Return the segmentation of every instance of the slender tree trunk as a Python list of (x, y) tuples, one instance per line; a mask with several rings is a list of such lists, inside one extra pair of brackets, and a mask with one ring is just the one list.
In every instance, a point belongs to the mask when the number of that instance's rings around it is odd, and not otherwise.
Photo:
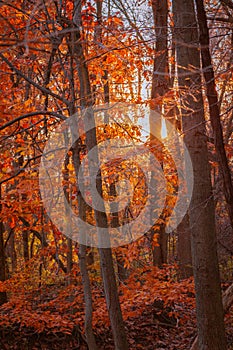
[[(102, 17), (102, 0), (97, 0), (96, 2), (97, 16), (97, 21), (98, 25), (96, 27), (95, 36), (95, 40), (98, 48), (98, 44), (102, 43), (102, 28), (103, 24)], [(127, 275), (127, 271), (124, 267), (124, 261), (122, 258), (122, 256), (117, 249), (116, 249), (115, 253), (117, 265), (118, 277), (120, 281), (126, 279)], [(104, 102), (106, 105), (109, 104), (110, 100), (110, 94), (108, 74), (107, 68), (106, 70), (104, 70), (103, 82), (104, 88)], [(115, 207), (115, 211), (114, 212), (113, 207), (110, 203), (111, 212), (113, 212), (113, 214), (111, 220), (111, 227), (116, 228), (120, 226), (119, 218), (118, 211), (117, 213), (118, 208)], [(109, 197), (116, 196), (116, 183), (114, 182), (110, 184), (109, 194), (111, 196)], [(109, 122), (109, 115), (107, 111), (106, 110), (104, 117), (104, 123), (108, 124)]]
[[(79, 77), (81, 105), (84, 108), (88, 108), (85, 112), (84, 122), (86, 130), (86, 141), (88, 153), (88, 163), (90, 175), (93, 173), (92, 166), (98, 163), (98, 158), (96, 131), (94, 116), (92, 109), (93, 102), (88, 69), (85, 60), (79, 29), (82, 23), (81, 20), (81, 2), (78, 0), (74, 0), (74, 13), (73, 20), (76, 31), (74, 34), (74, 39), (73, 46)], [(116, 350), (127, 350), (128, 346), (120, 306), (113, 263), (111, 248), (99, 248), (100, 261), (105, 293), (106, 301), (110, 319), (113, 335)], [(93, 205), (100, 207), (101, 205), (101, 210), (94, 210), (99, 242), (101, 243), (101, 228), (107, 228), (108, 226), (107, 218), (103, 201), (95, 203), (95, 195), (92, 195)], [(91, 177), (91, 191), (96, 188), (102, 198), (102, 181), (101, 170), (97, 179)], [(94, 149), (94, 152), (89, 152)]]
[(17, 255), (15, 247), (15, 235), (14, 230), (11, 234), (11, 236), (9, 240), (9, 248), (11, 253), (10, 253), (12, 265), (12, 272), (14, 273), (17, 269)]
[(72, 269), (73, 265), (73, 242), (71, 238), (68, 238), (67, 241), (67, 249), (68, 247), (67, 256), (67, 272), (70, 273)]
[[(72, 228), (70, 224), (71, 220), (68, 220), (67, 225), (67, 231), (69, 232), (69, 236), (67, 239), (67, 266), (67, 272), (69, 275), (72, 269), (73, 261), (73, 255)], [(71, 158), (67, 155), (64, 163), (64, 167), (63, 180), (65, 181), (64, 190), (65, 197), (68, 203), (72, 206), (70, 193), (69, 174), (68, 166), (69, 164), (69, 158)], [(67, 140), (68, 136), (65, 130), (64, 135), (65, 144), (67, 147)], [(68, 217), (69, 213), (66, 207), (66, 214)], [(69, 276), (68, 283), (70, 283), (70, 278)]]
[[(118, 278), (120, 282), (124, 281), (127, 277), (127, 270), (124, 266), (124, 259), (120, 250), (121, 249), (116, 248), (115, 253), (117, 265)], [(111, 213), (112, 213), (111, 222), (111, 227), (116, 228), (120, 227), (120, 224), (118, 212), (118, 205), (115, 203), (110, 203)], [(109, 193), (111, 197), (116, 197), (117, 194), (116, 189), (116, 185), (115, 180), (114, 182), (110, 184), (110, 188)]]
[[(4, 239), (3, 235), (4, 233), (4, 225), (1, 219), (0, 220), (0, 281), (3, 282), (6, 280), (6, 276), (5, 261), (5, 254), (4, 243)], [(0, 292), (0, 306), (7, 302), (7, 296), (6, 292)], [(1, 192), (1, 184), (0, 186), (0, 213), (2, 212), (2, 208), (1, 199), (2, 199)]]
[(22, 235), (23, 241), (23, 254), (25, 263), (28, 262), (29, 258), (29, 246), (28, 235), (28, 231), (26, 230), (24, 230)]
[(84, 291), (85, 309), (85, 333), (87, 340), (89, 350), (96, 350), (98, 349), (93, 331), (92, 324), (92, 316), (93, 312), (92, 303), (92, 298), (90, 281), (87, 267), (86, 252), (86, 248), (88, 248), (84, 245), (80, 244), (79, 251), (79, 262), (82, 279), (83, 287)]
[[(91, 285), (87, 265), (88, 267), (87, 246), (80, 244), (79, 247), (79, 251), (78, 255), (84, 295), (84, 306), (85, 314), (84, 319), (85, 335), (89, 350), (98, 350), (95, 337), (93, 330), (92, 324), (93, 318), (93, 309), (92, 296)], [(78, 204), (79, 216), (83, 222), (87, 221), (88, 211), (92, 209), (87, 205), (82, 195), (83, 191), (84, 177), (82, 170), (81, 163), (81, 153), (83, 146), (82, 141), (79, 137), (76, 141), (75, 137), (74, 143), (72, 147), (72, 158), (75, 171), (76, 180), (79, 188), (78, 195)], [(71, 88), (71, 93), (73, 97), (73, 101), (69, 107), (69, 111), (71, 116), (77, 112), (75, 104), (75, 98), (76, 94), (75, 90), (74, 73), (74, 60), (75, 60), (73, 43), (74, 43), (75, 38), (71, 36), (70, 45), (70, 52), (71, 56), (70, 60), (71, 80), (72, 81)], [(80, 235), (84, 235), (83, 228), (81, 226), (79, 227)], [(72, 249), (72, 240), (68, 237), (68, 244), (70, 240), (70, 249)], [(67, 261), (67, 267), (69, 270), (69, 261)], [(74, 128), (77, 128), (78, 132), (78, 126), (74, 124)], [(79, 174), (80, 176), (80, 184), (79, 181)], [(69, 255), (67, 257), (69, 260)]]
[[(162, 103), (155, 100), (161, 98), (165, 95), (169, 88), (168, 59), (167, 33), (168, 7), (167, 0), (152, 0), (152, 7), (154, 23), (155, 37), (156, 42), (155, 46), (154, 69), (153, 67), (152, 86), (151, 94), (152, 104), (152, 109), (159, 113), (162, 117)], [(165, 263), (167, 262), (167, 254), (168, 236), (165, 230), (165, 225), (161, 223), (158, 240), (158, 246), (153, 246), (153, 239), (155, 232), (152, 226), (151, 232), (152, 250), (153, 265), (161, 267)], [(151, 178), (150, 185), (152, 194), (151, 203), (152, 212), (151, 214), (152, 224), (154, 224), (154, 215), (153, 210), (157, 200), (155, 192), (159, 185), (157, 182), (155, 171), (151, 170)], [(161, 136), (160, 134), (161, 130), (154, 130), (152, 126), (153, 124), (153, 112), (150, 117), (150, 137), (152, 142), (156, 142), (156, 134), (159, 140)]]
[(34, 247), (35, 239), (35, 235), (33, 235), (30, 243), (30, 246), (29, 250), (30, 254), (30, 258), (33, 258), (34, 254)]
[(201, 50), (202, 68), (205, 81), (206, 85), (206, 91), (209, 107), (209, 111), (212, 128), (214, 136), (214, 142), (220, 168), (222, 175), (224, 192), (228, 213), (232, 228), (233, 230), (233, 183), (231, 177), (231, 172), (229, 167), (224, 145), (224, 141), (220, 116), (220, 111), (214, 73), (212, 63), (210, 52), (210, 47), (209, 32), (207, 24), (207, 19), (205, 10), (203, 0), (195, 0), (196, 5), (197, 9), (197, 14), (199, 29), (199, 39)]
[(189, 215), (190, 219), (192, 252), (194, 274), (196, 295), (196, 306), (199, 346), (199, 350), (226, 350), (223, 311), (218, 264), (215, 223), (215, 216), (213, 196), (211, 185), (210, 170), (207, 147), (203, 101), (201, 90), (201, 78), (199, 73), (200, 65), (200, 56), (198, 48), (198, 38), (197, 25), (195, 16), (194, 5), (191, 0), (174, 0), (173, 4), (175, 28), (180, 33), (176, 37), (177, 43), (176, 47), (178, 80), (180, 90), (183, 90), (181, 99), (182, 105), (182, 121), (183, 131), (185, 135), (185, 142), (192, 160), (194, 177), (194, 186)]
[[(78, 255), (79, 259), (79, 263), (82, 280), (83, 289), (84, 293), (85, 309), (85, 333), (89, 350), (96, 350), (98, 349), (95, 338), (92, 326), (92, 319), (93, 311), (92, 300), (91, 285), (87, 265), (87, 253), (86, 255), (87, 247), (81, 243), (79, 246), (79, 253)], [(78, 202), (79, 216), (84, 223), (87, 219), (87, 215), (88, 209), (85, 201), (82, 196), (83, 190), (84, 177), (82, 172), (80, 156), (81, 149), (79, 140), (73, 145), (72, 152), (73, 161), (77, 182), (78, 180), (78, 176), (80, 181), (79, 186)], [(79, 229), (82, 230), (81, 226)]]

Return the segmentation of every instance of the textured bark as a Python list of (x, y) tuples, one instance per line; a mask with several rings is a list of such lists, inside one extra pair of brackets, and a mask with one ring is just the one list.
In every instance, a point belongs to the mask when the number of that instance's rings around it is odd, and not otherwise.
[[(0, 221), (0, 281), (3, 282), (6, 280), (5, 263), (5, 257), (4, 242), (3, 235), (4, 229), (2, 221)], [(7, 302), (7, 297), (6, 292), (0, 292), (0, 306)]]
[[(102, 0), (96, 0), (97, 20), (97, 25), (95, 28), (95, 39), (97, 47), (102, 43), (102, 28), (103, 24), (102, 17)], [(127, 277), (127, 269), (124, 268), (124, 261), (120, 253), (116, 250), (115, 254), (116, 258), (117, 266), (118, 277), (119, 281), (124, 281)], [(108, 77), (108, 71), (104, 69), (104, 75), (102, 80), (104, 87), (104, 94), (103, 99), (105, 104), (108, 105), (110, 101), (110, 93)], [(114, 202), (113, 206), (110, 202), (110, 209), (112, 213), (111, 223), (111, 227), (116, 228), (120, 226), (118, 211), (118, 207), (117, 207)], [(110, 197), (114, 197), (117, 195), (116, 190), (116, 183), (114, 182), (110, 184), (109, 195)], [(109, 116), (107, 110), (104, 115), (104, 123), (109, 124)]]
[(179, 270), (178, 274), (180, 279), (184, 279), (189, 277), (193, 275), (192, 263), (191, 246), (191, 235), (189, 221), (189, 216), (187, 212), (180, 224), (178, 225), (177, 230), (178, 237), (177, 248), (177, 254), (178, 258)]
[[(0, 281), (3, 282), (6, 280), (6, 265), (5, 258), (4, 239), (3, 235), (4, 233), (4, 226), (2, 221), (0, 218)], [(7, 302), (7, 296), (6, 292), (0, 292), (0, 306)], [(0, 187), (0, 213), (2, 212), (1, 195), (1, 184)]]
[[(117, 265), (118, 278), (120, 282), (124, 281), (127, 278), (128, 274), (127, 275), (127, 270), (124, 266), (124, 259), (122, 255), (122, 253), (119, 249), (115, 249), (115, 254)], [(118, 212), (118, 205), (115, 203), (110, 203), (110, 207), (112, 215), (111, 220), (111, 227), (116, 228), (120, 227), (120, 224)], [(110, 186), (109, 193), (111, 197), (116, 197), (117, 194), (116, 189), (116, 183), (114, 182), (110, 184)]]
[(29, 246), (28, 235), (28, 231), (23, 231), (22, 237), (23, 239), (23, 254), (25, 263), (28, 262), (29, 258)]
[[(162, 99), (166, 92), (168, 92), (169, 86), (168, 63), (167, 36), (168, 5), (166, 0), (158, 1), (160, 0), (152, 0), (152, 7), (154, 23), (155, 37), (156, 42), (155, 49), (154, 65), (153, 70), (151, 95), (152, 103), (152, 109), (162, 115), (161, 103), (156, 102), (157, 97)], [(158, 240), (158, 246), (152, 246), (153, 265), (161, 267), (165, 263), (167, 262), (167, 252), (168, 236), (165, 230), (165, 225), (161, 224)], [(150, 186), (152, 190), (151, 199), (151, 209), (152, 207), (151, 218), (152, 224), (154, 224), (154, 215), (153, 211), (156, 201), (156, 189), (159, 185), (156, 178), (155, 172), (152, 169), (151, 174), (151, 179)], [(150, 121), (150, 137), (152, 142), (154, 142), (156, 138), (160, 139), (160, 127), (156, 130), (153, 129), (153, 120)], [(155, 233), (152, 226), (151, 233), (151, 240), (153, 243), (153, 237)], [(153, 119), (153, 112), (149, 118)]]
[(198, 48), (198, 34), (194, 8), (194, 4), (189, 0), (173, 0), (174, 21), (176, 30), (176, 48), (178, 79), (179, 87), (182, 92), (181, 100), (182, 106), (182, 124), (185, 142), (192, 160), (194, 177), (194, 188), (189, 213), (191, 233), (192, 256), (196, 295), (196, 302), (197, 322), (199, 345), (199, 350), (226, 350), (226, 344), (220, 283), (218, 264), (215, 223), (215, 212), (211, 185), (210, 168), (208, 158), (203, 101), (201, 90), (200, 63), (200, 54)]
[[(167, 263), (168, 243), (168, 235), (165, 231), (165, 225), (161, 224), (158, 238), (158, 246), (154, 246), (153, 248), (153, 242), (152, 245), (152, 255), (153, 265), (162, 268), (164, 263), (165, 264)], [(155, 185), (156, 187), (155, 181), (151, 181), (151, 185)], [(154, 234), (154, 232), (152, 232), (152, 237)]]
[[(73, 261), (73, 255), (72, 236), (72, 228), (70, 224), (71, 220), (67, 220), (67, 232), (69, 232), (69, 236), (67, 239), (67, 248), (68, 248), (66, 261), (67, 259), (67, 273), (70, 273), (72, 269)], [(63, 179), (65, 182), (65, 184), (63, 188), (64, 194), (67, 201), (72, 206), (69, 189), (69, 171), (67, 167), (68, 167), (69, 163), (69, 156), (66, 156), (64, 164), (64, 168)], [(65, 130), (64, 134), (65, 146), (67, 147), (68, 136)], [(69, 212), (66, 207), (66, 216), (68, 216)], [(68, 279), (69, 284), (70, 283), (70, 279)]]
[(70, 273), (72, 269), (73, 263), (73, 242), (71, 238), (67, 238), (67, 249), (68, 247), (67, 256), (67, 272)]
[[(230, 285), (224, 293), (223, 296), (223, 308), (225, 313), (227, 312), (232, 305), (233, 303), (233, 284), (231, 285)], [(199, 350), (198, 345), (198, 338), (196, 337), (192, 345), (191, 350)]]
[(82, 279), (83, 288), (84, 292), (85, 308), (85, 333), (87, 340), (89, 350), (96, 350), (98, 349), (95, 338), (92, 326), (92, 316), (93, 312), (92, 301), (91, 287), (90, 282), (87, 266), (87, 263), (86, 246), (80, 244), (79, 251), (79, 263)]
[(207, 19), (205, 10), (203, 0), (195, 0), (196, 5), (197, 9), (197, 14), (199, 29), (199, 39), (201, 50), (202, 68), (206, 86), (206, 93), (208, 101), (210, 118), (214, 137), (214, 142), (220, 168), (222, 175), (224, 192), (228, 213), (232, 228), (233, 230), (233, 183), (231, 177), (231, 172), (228, 163), (227, 156), (225, 151), (222, 127), (221, 122), (220, 115), (220, 111), (218, 97), (216, 88), (215, 79), (212, 63), (210, 52), (210, 47), (209, 32), (207, 24)]
[[(155, 31), (155, 38), (156, 42), (155, 47), (155, 53), (153, 73), (152, 82), (152, 87), (151, 98), (162, 97), (168, 91), (169, 87), (168, 62), (167, 36), (167, 31), (168, 9), (167, 0), (152, 0), (152, 6), (154, 23)], [(160, 107), (159, 110), (160, 113)]]
[[(180, 279), (184, 279), (189, 277), (193, 275), (192, 263), (191, 246), (191, 233), (189, 219), (189, 213), (187, 212), (184, 217), (180, 223), (177, 227), (177, 257), (179, 268), (178, 274)], [(176, 119), (172, 122), (180, 132), (181, 131), (182, 117), (178, 107), (174, 107), (174, 112)], [(176, 28), (173, 28), (172, 38), (173, 42), (173, 48), (174, 52), (173, 53), (175, 57), (176, 47), (179, 41), (179, 37), (180, 33)], [(176, 152), (180, 157), (182, 152), (184, 152), (180, 144), (176, 144)], [(175, 74), (175, 67), (172, 73)], [(176, 191), (179, 191), (178, 187)], [(185, 167), (185, 164), (182, 165)], [(175, 59), (176, 62), (176, 56)]]
[[(87, 254), (87, 247), (81, 243), (79, 246), (79, 253), (78, 255), (79, 259), (79, 263), (82, 280), (83, 289), (84, 293), (85, 309), (85, 333), (88, 346), (89, 350), (96, 350), (98, 349), (95, 338), (92, 326), (93, 312), (92, 298), (91, 285), (87, 267), (88, 263)], [(78, 202), (79, 216), (84, 223), (86, 221), (87, 217), (88, 208), (83, 197), (82, 197), (83, 175), (81, 165), (80, 155), (81, 149), (80, 144), (80, 140), (77, 140), (73, 146), (72, 151), (73, 162), (77, 181), (80, 174), (80, 182), (79, 186), (80, 190), (78, 196)], [(81, 226), (78, 230), (82, 230)], [(81, 235), (85, 233), (80, 232)]]
[(12, 267), (12, 272), (14, 273), (17, 269), (17, 256), (15, 246), (15, 234), (16, 233), (12, 232), (9, 240), (9, 248), (10, 254), (9, 254), (11, 259)]
[[(88, 108), (85, 113), (84, 122), (86, 130), (86, 142), (88, 153), (88, 163), (90, 174), (92, 174), (92, 166), (98, 163), (98, 156), (96, 132), (94, 116), (92, 109), (93, 102), (90, 82), (87, 65), (86, 65), (79, 29), (81, 25), (81, 2), (77, 0), (74, 0), (74, 10), (75, 8), (73, 19), (76, 30), (73, 34), (73, 38), (75, 45), (73, 45), (74, 55), (77, 66), (79, 78), (81, 105), (84, 108)], [(99, 248), (100, 262), (107, 306), (109, 314), (112, 330), (116, 350), (127, 350), (128, 346), (120, 306), (113, 263), (111, 248)], [(107, 228), (108, 226), (107, 218), (103, 201), (95, 202), (95, 194), (92, 198), (94, 206), (98, 205), (101, 210), (94, 210), (95, 217), (99, 242), (101, 243), (101, 228)], [(102, 180), (101, 171), (96, 179), (91, 178), (91, 192), (95, 187), (102, 198)], [(91, 149), (95, 149), (96, 150), (90, 154)]]

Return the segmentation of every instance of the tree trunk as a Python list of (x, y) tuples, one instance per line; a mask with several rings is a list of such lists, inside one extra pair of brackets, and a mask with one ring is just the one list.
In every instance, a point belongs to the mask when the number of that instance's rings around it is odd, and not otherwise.
[(9, 247), (11, 259), (12, 265), (12, 271), (10, 272), (14, 273), (17, 269), (17, 255), (15, 247), (15, 235), (14, 230), (11, 234), (9, 241)]
[(177, 248), (177, 254), (178, 258), (179, 270), (178, 274), (180, 279), (184, 279), (189, 277), (193, 275), (192, 263), (191, 246), (191, 235), (189, 221), (189, 216), (187, 212), (180, 224), (178, 225), (177, 230), (178, 237)]
[(79, 250), (79, 264), (82, 278), (82, 282), (84, 291), (85, 309), (85, 333), (87, 340), (89, 350), (97, 350), (98, 348), (95, 339), (92, 326), (92, 313), (93, 315), (92, 301), (91, 286), (87, 267), (86, 250), (87, 247), (81, 244), (80, 243)]
[(199, 29), (199, 39), (201, 50), (202, 68), (205, 81), (206, 85), (206, 92), (209, 106), (209, 110), (210, 118), (214, 136), (214, 142), (220, 168), (222, 174), (223, 182), (224, 193), (229, 217), (231, 224), (233, 230), (233, 185), (231, 177), (231, 172), (228, 163), (227, 156), (225, 151), (223, 135), (221, 121), (220, 116), (220, 112), (214, 74), (210, 52), (209, 30), (208, 30), (206, 14), (203, 2), (203, 0), (195, 0), (196, 5), (197, 9), (197, 14)]
[[(154, 66), (153, 70), (151, 95), (152, 103), (152, 109), (162, 115), (161, 103), (156, 102), (157, 97), (162, 99), (166, 92), (168, 92), (169, 86), (168, 61), (167, 32), (168, 8), (167, 0), (152, 0), (152, 7), (154, 23), (155, 37), (156, 42), (155, 49)], [(156, 234), (152, 226), (151, 231), (152, 251), (153, 265), (161, 267), (165, 263), (167, 262), (167, 250), (168, 236), (165, 230), (165, 225), (161, 224), (158, 239), (158, 246), (153, 246), (153, 236)], [(154, 217), (153, 210), (157, 200), (155, 191), (159, 184), (158, 185), (155, 173), (152, 169), (151, 174), (151, 180), (150, 184), (151, 192), (151, 209), (152, 207), (151, 218), (152, 224), (154, 224)], [(160, 132), (162, 130), (153, 130), (153, 120), (150, 120), (150, 138), (152, 142), (161, 137)], [(153, 112), (149, 117), (153, 119)]]
[(196, 296), (197, 323), (199, 344), (199, 350), (226, 350), (226, 345), (219, 273), (217, 251), (215, 224), (215, 214), (210, 174), (210, 168), (208, 158), (203, 101), (201, 90), (201, 78), (199, 73), (200, 65), (200, 56), (198, 48), (198, 37), (197, 26), (194, 9), (194, 4), (189, 0), (173, 0), (174, 19), (176, 34), (176, 45), (177, 65), (179, 89), (182, 90), (182, 124), (185, 142), (191, 158), (193, 167), (194, 181), (193, 195), (191, 201), (189, 214), (190, 220), (193, 267), (195, 284)]
[[(79, 263), (82, 280), (83, 289), (84, 293), (85, 309), (85, 333), (89, 350), (96, 350), (98, 349), (95, 338), (92, 326), (92, 319), (93, 311), (92, 300), (91, 285), (87, 265), (88, 264), (87, 257), (87, 247), (80, 243), (78, 256), (79, 258)], [(79, 216), (84, 223), (87, 219), (87, 213), (88, 209), (83, 197), (82, 198), (84, 179), (83, 173), (82, 171), (80, 155), (81, 149), (79, 140), (74, 143), (72, 150), (72, 154), (74, 167), (77, 181), (80, 174), (80, 179), (79, 188), (80, 190), (78, 196), (78, 204)], [(82, 226), (78, 229), (82, 231)], [(81, 231), (80, 234), (84, 234)]]
[[(224, 313), (228, 313), (227, 312), (232, 305), (233, 303), (233, 284), (231, 284), (223, 294), (223, 305)], [(199, 350), (198, 345), (198, 338), (196, 337), (192, 345), (191, 350)]]
[[(178, 274), (180, 279), (184, 279), (189, 277), (193, 275), (192, 263), (191, 246), (191, 233), (189, 219), (189, 213), (187, 212), (180, 223), (177, 227), (177, 242), (176, 246), (177, 252), (177, 257), (179, 268)], [(176, 130), (179, 132), (181, 131), (182, 117), (179, 110), (177, 106), (174, 106), (172, 110), (169, 111), (169, 115), (173, 114), (173, 118), (169, 120), (176, 126)], [(176, 45), (179, 41), (179, 32), (173, 27), (172, 40), (172, 48), (174, 57), (176, 62), (175, 51), (176, 53)], [(181, 158), (181, 152), (184, 152), (184, 149), (181, 149), (181, 143), (176, 143), (175, 148), (177, 153)], [(171, 74), (175, 75), (175, 64)], [(172, 76), (173, 81), (175, 76)], [(185, 166), (183, 163), (183, 170)], [(177, 187), (177, 193), (179, 190)], [(174, 86), (174, 80), (173, 84)]]
[(28, 231), (26, 230), (24, 230), (22, 235), (23, 241), (23, 254), (25, 263), (27, 263), (29, 259), (29, 248), (28, 235)]
[[(85, 60), (79, 29), (81, 25), (81, 2), (78, 0), (74, 0), (74, 13), (73, 20), (75, 28), (73, 47), (77, 65), (80, 87), (80, 92), (81, 106), (84, 108), (88, 108), (85, 112), (84, 121), (85, 129), (89, 131), (86, 132), (86, 142), (88, 153), (88, 165), (90, 176), (93, 172), (92, 167), (99, 163), (99, 157), (97, 147), (96, 129), (95, 125), (94, 114), (92, 108), (93, 103), (92, 94), (88, 70)], [(113, 335), (116, 350), (127, 350), (128, 346), (120, 306), (113, 263), (111, 248), (99, 248), (100, 262), (107, 306), (109, 314)], [(108, 223), (103, 200), (96, 203), (95, 194), (92, 193), (95, 188), (102, 198), (102, 181), (101, 170), (98, 177), (96, 179), (91, 176), (91, 194), (94, 207), (102, 208), (99, 210), (94, 210), (95, 217), (99, 242), (101, 247), (102, 235), (101, 228), (108, 228)], [(94, 149), (94, 152), (89, 152)]]
[[(0, 220), (0, 281), (3, 282), (6, 280), (5, 259), (4, 238), (3, 236), (4, 232), (4, 225), (1, 219)], [(7, 302), (7, 296), (6, 292), (0, 292), (0, 306)], [(2, 208), (1, 199), (2, 199), (1, 192), (1, 184), (0, 186), (0, 213), (2, 212)]]
[[(69, 232), (69, 236), (67, 239), (67, 259), (66, 257), (67, 263), (67, 273), (70, 274), (71, 270), (72, 270), (73, 260), (73, 253), (72, 234), (72, 228), (70, 224), (71, 220), (68, 220), (67, 225), (67, 231)], [(69, 158), (71, 158), (67, 155), (65, 159), (64, 166), (63, 180), (65, 181), (64, 187), (63, 188), (66, 200), (72, 207), (72, 202), (70, 194), (69, 173), (68, 167), (69, 163)], [(67, 142), (68, 136), (65, 130), (64, 134), (64, 138), (66, 148), (67, 146)], [(66, 215), (69, 216), (69, 213), (66, 207)], [(70, 277), (69, 275), (68, 282), (70, 283)]]
[(73, 265), (73, 242), (71, 238), (67, 238), (67, 249), (68, 247), (67, 256), (67, 273), (70, 273), (72, 269)]
[[(102, 17), (102, 0), (97, 0), (96, 3), (97, 17), (97, 21), (98, 25), (96, 26), (95, 33), (95, 42), (98, 44), (102, 43), (102, 28), (103, 24)], [(115, 254), (116, 258), (118, 275), (119, 281), (123, 281), (127, 276), (127, 269), (124, 268), (124, 261), (122, 258), (122, 256), (116, 248)], [(109, 87), (108, 72), (105, 68), (103, 79), (102, 79), (104, 91), (104, 102), (107, 106), (110, 102), (110, 91)], [(120, 227), (119, 216), (117, 210), (118, 210), (117, 206), (110, 203), (110, 207), (112, 215), (111, 222), (111, 227), (116, 228)], [(110, 184), (109, 195), (111, 197), (116, 197), (116, 183), (114, 182)], [(109, 115), (107, 110), (104, 115), (104, 123), (107, 124), (109, 123)]]

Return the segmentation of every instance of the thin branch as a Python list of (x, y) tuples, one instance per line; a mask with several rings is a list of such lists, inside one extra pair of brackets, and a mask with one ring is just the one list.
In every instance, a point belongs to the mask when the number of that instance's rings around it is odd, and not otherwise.
[(70, 103), (71, 102), (66, 99), (60, 96), (48, 89), (38, 84), (34, 81), (28, 77), (14, 66), (2, 53), (0, 53), (0, 57), (14, 72), (20, 76), (29, 83), (35, 87), (42, 92), (42, 93), (47, 94), (61, 101), (67, 105), (68, 107)]
[(38, 115), (50, 115), (62, 120), (66, 120), (67, 118), (64, 116), (60, 114), (50, 111), (36, 111), (38, 112), (33, 112), (23, 115), (20, 116), (8, 122), (1, 126), (0, 127), (0, 131), (8, 127), (21, 120)]

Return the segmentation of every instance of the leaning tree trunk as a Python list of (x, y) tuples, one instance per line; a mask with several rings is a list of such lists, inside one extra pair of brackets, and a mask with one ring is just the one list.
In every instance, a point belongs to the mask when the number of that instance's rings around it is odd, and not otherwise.
[[(84, 321), (85, 333), (89, 350), (98, 350), (92, 326), (93, 314), (93, 307), (92, 298), (91, 285), (87, 265), (87, 256), (86, 252), (88, 247), (80, 243), (79, 248), (79, 254), (78, 252), (80, 270), (81, 274), (84, 294), (85, 308), (85, 319)], [(79, 216), (84, 223), (87, 219), (88, 207), (82, 195), (83, 191), (84, 178), (81, 165), (81, 152), (82, 148), (80, 138), (74, 144), (72, 148), (72, 155), (73, 161), (77, 182), (80, 178), (79, 188), (80, 190), (78, 196), (78, 204)], [(82, 236), (85, 233), (80, 232)], [(82, 230), (81, 226), (78, 230)]]
[[(86, 339), (89, 350), (98, 350), (98, 348), (93, 330), (93, 308), (92, 295), (91, 284), (88, 269), (87, 245), (79, 244), (79, 250), (78, 254), (80, 271), (81, 275), (84, 295), (84, 326)], [(81, 154), (84, 146), (82, 140), (78, 136), (78, 130), (77, 125), (73, 125), (76, 129), (76, 134), (73, 128), (72, 133), (74, 138), (71, 150), (72, 150), (72, 159), (74, 167), (76, 179), (79, 189), (77, 197), (78, 201), (78, 206), (79, 216), (83, 222), (87, 222), (87, 215), (91, 213), (91, 209), (86, 203), (82, 195), (84, 191), (84, 176), (81, 165)], [(76, 93), (75, 91), (74, 68), (74, 61), (75, 59), (73, 42), (74, 43), (76, 38), (72, 36), (69, 45), (71, 55), (70, 62), (72, 78), (71, 89), (71, 93), (73, 97), (73, 101), (69, 107), (69, 112), (72, 117), (76, 112), (77, 114), (77, 109), (75, 105), (75, 97)], [(83, 228), (80, 225), (79, 232), (81, 236), (84, 236)], [(72, 240), (69, 238), (67, 239), (71, 241), (71, 250), (72, 248)], [(68, 264), (67, 269), (68, 271)]]
[[(98, 51), (98, 46), (102, 45), (103, 38), (102, 35), (103, 22), (102, 11), (102, 7), (103, 3), (102, 0), (96, 0), (96, 4), (97, 24), (95, 28), (95, 42), (97, 46)], [(118, 280), (121, 281), (125, 280), (127, 277), (127, 270), (124, 266), (124, 259), (120, 251), (116, 247), (115, 254), (117, 266), (118, 276)], [(104, 74), (102, 79), (103, 89), (103, 100), (105, 105), (109, 105), (110, 100), (109, 77), (107, 69), (104, 69)], [(119, 218), (118, 209), (115, 203), (114, 204), (110, 203), (110, 208), (112, 213), (111, 224), (110, 222), (111, 227), (116, 228), (120, 226)], [(116, 197), (117, 193), (116, 192), (116, 183), (114, 180), (109, 187), (109, 197)], [(105, 111), (104, 118), (104, 123), (109, 125), (109, 116), (108, 111)]]
[(196, 296), (196, 304), (197, 322), (199, 345), (199, 350), (226, 350), (226, 341), (224, 327), (223, 308), (222, 304), (216, 240), (215, 221), (215, 213), (210, 173), (210, 168), (208, 158), (203, 101), (201, 90), (201, 78), (199, 73), (200, 67), (200, 56), (198, 48), (198, 38), (197, 25), (195, 16), (194, 5), (191, 0), (173, 0), (173, 6), (175, 27), (177, 32), (176, 40), (177, 40), (176, 46), (178, 81), (180, 92), (182, 91), (182, 124), (185, 142), (192, 161), (194, 178), (194, 184), (193, 195), (191, 201), (189, 215), (190, 219), (192, 254)]
[[(81, 105), (84, 109), (86, 108), (84, 119), (85, 130), (90, 130), (86, 132), (86, 142), (88, 153), (88, 164), (90, 174), (92, 174), (92, 166), (99, 164), (99, 157), (97, 147), (97, 140), (95, 122), (92, 107), (93, 103), (92, 94), (88, 70), (85, 60), (82, 43), (81, 42), (80, 28), (82, 23), (81, 18), (81, 1), (77, 0), (74, 0), (74, 14), (73, 19), (75, 30), (73, 34), (74, 41), (73, 44), (74, 56), (76, 61), (79, 78), (80, 88), (80, 95)], [(128, 347), (120, 305), (113, 263), (111, 248), (99, 248), (100, 261), (105, 293), (106, 301), (110, 319), (115, 346), (115, 350), (127, 350)], [(94, 193), (92, 197), (94, 207), (101, 207), (101, 210), (94, 210), (97, 229), (98, 238), (101, 243), (101, 228), (107, 229), (108, 223), (103, 201), (96, 202)], [(102, 198), (102, 182), (101, 171), (96, 179), (91, 178), (91, 195), (94, 188), (96, 189)], [(93, 148), (94, 152), (90, 152)]]
[(233, 230), (233, 185), (231, 177), (231, 172), (229, 167), (224, 145), (224, 142), (222, 128), (220, 117), (220, 110), (219, 106), (214, 74), (210, 52), (209, 30), (208, 30), (206, 13), (204, 7), (203, 0), (195, 0), (196, 5), (197, 9), (197, 14), (199, 29), (199, 39), (201, 50), (202, 68), (205, 81), (206, 85), (206, 92), (208, 101), (210, 118), (214, 136), (214, 142), (220, 168), (222, 174), (223, 182), (224, 193), (226, 201), (228, 213), (231, 224)]

